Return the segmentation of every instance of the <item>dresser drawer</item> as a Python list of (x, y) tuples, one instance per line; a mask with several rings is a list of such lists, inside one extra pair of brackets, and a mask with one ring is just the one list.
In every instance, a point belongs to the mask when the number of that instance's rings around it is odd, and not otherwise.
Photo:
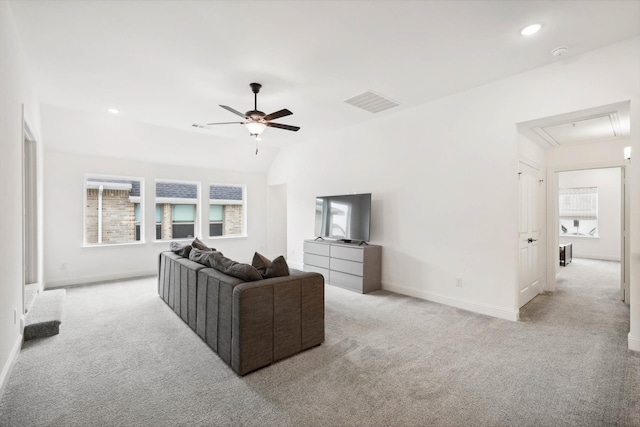
[(359, 276), (356, 276), (335, 271), (330, 271), (329, 283), (333, 285), (356, 291), (356, 292), (363, 293), (363, 278)]
[(363, 262), (363, 252), (362, 248), (358, 247), (351, 247), (335, 245), (331, 245), (330, 253), (332, 258), (336, 258), (354, 261)]
[(303, 261), (305, 265), (307, 264), (319, 267), (326, 268), (330, 268), (330, 259), (328, 256), (324, 256), (311, 253), (307, 253), (305, 252), (303, 257)]
[(308, 242), (304, 241), (304, 252), (307, 253), (319, 255), (329, 256), (330, 252), (330, 245), (322, 243)]
[(333, 270), (358, 276), (363, 276), (363, 263), (341, 259), (335, 258), (331, 258), (330, 269)]
[(305, 264), (303, 267), (303, 271), (308, 272), (314, 272), (322, 274), (326, 283), (330, 282), (329, 281), (330, 274), (329, 273), (329, 269), (322, 268), (310, 265)]

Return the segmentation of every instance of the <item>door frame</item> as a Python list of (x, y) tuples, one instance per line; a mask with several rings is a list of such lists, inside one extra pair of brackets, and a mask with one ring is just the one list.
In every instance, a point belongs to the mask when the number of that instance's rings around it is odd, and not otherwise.
[[(556, 276), (559, 271), (558, 252), (559, 239), (558, 230), (559, 217), (558, 208), (558, 173), (563, 172), (593, 169), (620, 168), (623, 181), (628, 174), (629, 160), (622, 159), (618, 161), (607, 161), (592, 163), (547, 167), (547, 207), (546, 211), (547, 235), (546, 290), (552, 292), (556, 291)], [(623, 243), (621, 258), (621, 288), (625, 290), (625, 303), (629, 303), (630, 253), (629, 224), (630, 217), (629, 212), (629, 203), (630, 199), (629, 186), (621, 182), (623, 191), (621, 196), (623, 205), (621, 227), (621, 235)]]

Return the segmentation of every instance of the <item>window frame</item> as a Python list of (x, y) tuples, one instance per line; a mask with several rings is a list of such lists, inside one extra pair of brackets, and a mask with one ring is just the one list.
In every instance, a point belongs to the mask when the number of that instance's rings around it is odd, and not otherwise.
[[(158, 204), (169, 204), (173, 206), (178, 205), (195, 205), (194, 220), (194, 237), (182, 237), (178, 238), (172, 237), (168, 239), (157, 238), (157, 227), (158, 223), (154, 221), (154, 242), (164, 243), (172, 241), (191, 241), (195, 238), (199, 238), (202, 237), (200, 216), (201, 208), (200, 198), (201, 194), (201, 183), (198, 181), (193, 181), (170, 179), (158, 178), (154, 180), (154, 218), (155, 220), (155, 209)], [(194, 199), (190, 199), (175, 197), (157, 197), (157, 183), (183, 184), (196, 186), (196, 196)], [(174, 222), (172, 213), (172, 218), (171, 223), (173, 228)], [(162, 231), (162, 223), (160, 223), (161, 229)]]
[[(582, 238), (599, 238), (599, 189), (596, 185), (589, 187), (567, 187), (558, 189), (558, 229), (559, 237)], [(573, 196), (577, 197), (582, 195), (588, 195), (594, 199), (590, 202), (596, 207), (585, 208), (583, 203), (577, 201), (571, 204), (574, 212), (580, 212), (579, 214), (573, 215), (563, 214), (563, 207), (562, 198)], [(591, 231), (586, 234), (579, 234), (580, 226), (580, 222), (588, 222), (593, 223), (586, 228), (591, 228)], [(575, 228), (576, 232), (575, 234), (562, 231), (563, 226), (568, 230)]]
[[(138, 177), (122, 175), (103, 174), (89, 173), (85, 173), (83, 177), (83, 195), (82, 246), (86, 248), (115, 246), (138, 245), (145, 244), (145, 224), (144, 220), (145, 210), (144, 196), (145, 192), (145, 181), (143, 177)], [(115, 181), (139, 181), (140, 191), (140, 196), (129, 197), (134, 206), (134, 240), (136, 235), (135, 204), (140, 205), (140, 240), (136, 240), (124, 242), (110, 243), (89, 243), (87, 240), (87, 204), (88, 200), (87, 197), (88, 183), (91, 178), (95, 179), (106, 180), (111, 179)]]
[[(208, 191), (206, 195), (207, 206), (215, 205), (219, 205), (223, 206), (223, 215), (222, 224), (223, 234), (218, 236), (212, 236), (210, 232), (212, 223), (210, 220), (209, 209), (207, 209), (207, 218), (206, 227), (207, 237), (210, 239), (222, 239), (245, 238), (247, 237), (247, 185), (242, 184), (214, 182), (210, 182), (207, 187)], [(242, 223), (241, 232), (238, 234), (224, 234), (225, 224), (224, 226), (225, 205), (238, 205), (242, 206)], [(211, 199), (210, 193), (213, 186), (238, 187), (242, 189), (242, 198), (240, 201), (232, 199)], [(221, 222), (213, 222), (217, 224)]]

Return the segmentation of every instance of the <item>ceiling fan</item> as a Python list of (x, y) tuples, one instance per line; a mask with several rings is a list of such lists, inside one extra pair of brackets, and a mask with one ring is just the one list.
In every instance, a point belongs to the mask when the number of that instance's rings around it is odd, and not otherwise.
[(260, 83), (251, 83), (250, 86), (254, 94), (254, 110), (247, 111), (246, 113), (242, 113), (226, 105), (219, 106), (245, 119), (245, 121), (235, 122), (208, 123), (204, 125), (200, 124), (193, 124), (192, 127), (203, 128), (207, 128), (212, 125), (231, 124), (242, 124), (246, 126), (252, 136), (259, 140), (260, 135), (266, 127), (281, 129), (292, 131), (298, 131), (301, 127), (277, 123), (271, 121), (286, 116), (293, 114), (289, 109), (283, 109), (270, 114), (267, 114), (257, 109), (257, 96), (262, 86)]

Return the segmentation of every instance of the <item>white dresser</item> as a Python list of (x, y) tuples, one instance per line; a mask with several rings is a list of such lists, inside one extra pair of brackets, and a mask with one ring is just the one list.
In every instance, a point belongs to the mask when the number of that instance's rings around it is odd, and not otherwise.
[(361, 245), (330, 241), (324, 241), (304, 240), (304, 271), (318, 272), (324, 276), (325, 283), (361, 293), (366, 293), (381, 289), (381, 246), (375, 245)]

